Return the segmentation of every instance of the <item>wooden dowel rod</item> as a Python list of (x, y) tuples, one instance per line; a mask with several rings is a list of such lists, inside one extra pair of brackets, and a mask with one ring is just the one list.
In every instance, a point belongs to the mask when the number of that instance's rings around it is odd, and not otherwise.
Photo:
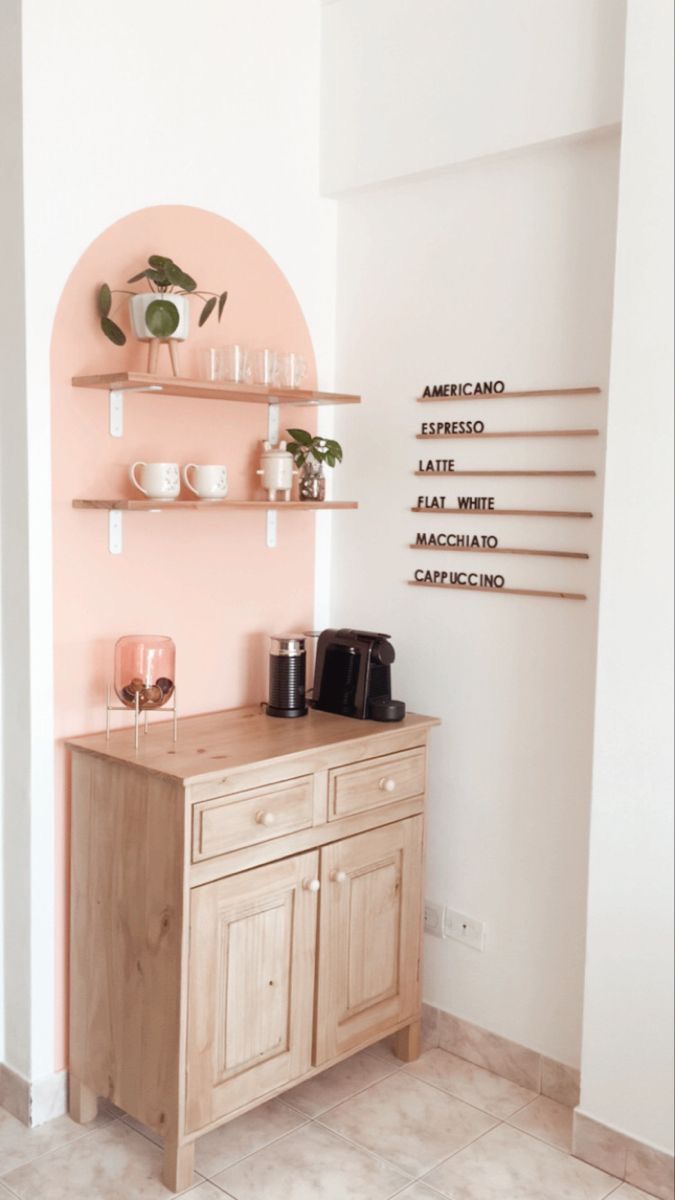
[(505, 515), (574, 518), (590, 519), (594, 516), (592, 512), (584, 511), (556, 510), (510, 509), (485, 509), (435, 508), (431, 509), (416, 507), (411, 507), (412, 512), (427, 515), (461, 515), (478, 516), (489, 519), (494, 516)]
[(408, 547), (414, 550), (452, 552), (457, 552), (475, 554), (498, 554), (521, 555), (567, 558), (571, 559), (588, 560), (590, 556), (584, 552), (574, 552), (521, 548), (497, 547), (481, 547), (475, 548), (459, 546), (435, 545), (425, 545), (413, 543)]
[(506, 391), (499, 393), (495, 392), (453, 396), (421, 396), (416, 399), (419, 403), (434, 402), (452, 402), (478, 400), (492, 400), (506, 398), (526, 398), (585, 395), (598, 395), (603, 390), (598, 386), (590, 386), (586, 387)]
[(587, 600), (586, 594), (557, 591), (510, 588), (471, 587), (458, 584), (426, 583), (415, 580), (408, 580), (409, 585), (424, 588), (438, 588), (448, 590), (459, 590), (466, 593), (475, 592), (489, 593), (497, 595), (502, 594), (555, 598), (569, 600)]
[(596, 428), (588, 428), (586, 429), (501, 431), (493, 432), (446, 434), (417, 434), (416, 439), (421, 440), (445, 440), (468, 439), (507, 438), (534, 438), (583, 437), (598, 436), (600, 431)]
[(596, 470), (464, 470), (442, 471), (418, 471), (413, 473), (418, 476), (427, 476), (450, 477), (454, 476), (485, 477), (596, 477)]

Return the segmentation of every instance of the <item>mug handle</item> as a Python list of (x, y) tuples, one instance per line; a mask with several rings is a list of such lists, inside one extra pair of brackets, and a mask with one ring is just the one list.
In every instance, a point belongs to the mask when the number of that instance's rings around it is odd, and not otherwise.
[(135, 472), (137, 467), (147, 465), (147, 463), (143, 461), (137, 461), (129, 467), (129, 478), (134, 485), (140, 492), (146, 496), (150, 495), (149, 494), (146, 489), (142, 487), (137, 478)]
[(183, 479), (188, 489), (198, 496), (199, 494), (196, 488), (191, 484), (188, 473), (191, 468), (196, 468), (197, 464), (193, 463), (188, 463), (183, 468)]

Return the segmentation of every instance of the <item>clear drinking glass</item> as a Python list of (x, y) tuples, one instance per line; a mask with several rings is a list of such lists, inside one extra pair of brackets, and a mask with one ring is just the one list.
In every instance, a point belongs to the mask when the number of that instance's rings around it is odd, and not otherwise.
[(221, 347), (215, 347), (206, 349), (201, 352), (202, 373), (205, 378), (212, 381), (249, 382), (246, 348), (239, 344), (232, 344)]
[(130, 708), (135, 708), (137, 694), (139, 698), (139, 708), (143, 711), (162, 707), (172, 697), (175, 687), (175, 644), (171, 638), (163, 635), (129, 635), (121, 638), (116, 642), (114, 656), (114, 684), (116, 693), (122, 703)]
[(251, 383), (268, 386), (278, 383), (277, 366), (277, 352), (269, 348), (258, 348), (250, 351), (247, 356), (247, 362), (250, 369)]
[(287, 352), (277, 355), (278, 383), (284, 388), (300, 388), (307, 373), (307, 363), (304, 357), (294, 352)]

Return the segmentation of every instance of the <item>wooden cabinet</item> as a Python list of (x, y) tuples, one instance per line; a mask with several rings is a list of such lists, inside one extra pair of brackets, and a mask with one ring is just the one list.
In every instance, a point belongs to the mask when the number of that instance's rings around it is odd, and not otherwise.
[(320, 937), (321, 952), (318, 967), (316, 1046), (316, 1064), (325, 1062), (385, 1036), (387, 1032), (418, 1015), (421, 942), (422, 882), (422, 817), (414, 817), (334, 843), (322, 849)]
[(311, 1062), (318, 890), (313, 887), (318, 881), (319, 853), (314, 851), (195, 888), (191, 895), (188, 1003), (186, 1130), (192, 1132), (252, 1103), (256, 1098), (281, 1089), (309, 1071)]
[(169, 726), (155, 725), (135, 753), (130, 730), (73, 740), (71, 1008), (71, 1115), (80, 1122), (92, 1119), (101, 1094), (162, 1135), (165, 1145), (165, 1183), (176, 1191), (189, 1185), (196, 1137), (390, 1033), (397, 1035), (396, 1052), (405, 1059), (416, 1056), (419, 1032), (425, 766), (427, 734), (435, 720), (414, 715), (391, 727), (313, 711), (299, 721), (280, 721), (249, 709), (182, 720), (175, 747)]

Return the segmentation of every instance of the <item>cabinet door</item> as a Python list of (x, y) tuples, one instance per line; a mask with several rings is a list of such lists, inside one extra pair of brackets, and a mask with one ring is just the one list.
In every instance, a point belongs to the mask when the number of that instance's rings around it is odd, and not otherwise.
[(310, 1068), (317, 922), (319, 854), (314, 851), (198, 887), (191, 893), (191, 917), (188, 1009), (186, 1131), (194, 1131), (292, 1081)]
[(376, 1039), (419, 1012), (422, 891), (423, 818), (415, 817), (335, 843), (322, 850), (320, 944), (315, 1060), (318, 1064)]

